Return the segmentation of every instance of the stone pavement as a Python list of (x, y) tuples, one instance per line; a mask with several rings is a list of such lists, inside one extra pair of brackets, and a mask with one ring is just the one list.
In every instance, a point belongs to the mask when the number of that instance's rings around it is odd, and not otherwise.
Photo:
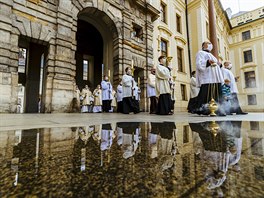
[(173, 121), (177, 123), (187, 122), (199, 122), (215, 120), (216, 121), (224, 120), (259, 121), (264, 121), (264, 113), (250, 113), (247, 115), (235, 115), (223, 117), (214, 117), (193, 115), (186, 112), (180, 112), (170, 116), (165, 116), (151, 115), (147, 113), (133, 114), (128, 115), (115, 113), (97, 113), (82, 114), (70, 113), (56, 114), (0, 114), (0, 131), (39, 128), (67, 127), (74, 127), (106, 123), (119, 122), (154, 122)]

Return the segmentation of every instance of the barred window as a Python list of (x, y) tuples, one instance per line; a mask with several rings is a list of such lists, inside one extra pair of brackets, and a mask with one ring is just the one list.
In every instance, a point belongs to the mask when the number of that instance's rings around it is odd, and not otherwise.
[(181, 28), (182, 30), (181, 25), (181, 16), (177, 14), (176, 15), (176, 20), (177, 32), (182, 33), (182, 31)]
[(185, 72), (183, 64), (183, 56), (184, 58), (183, 53), (183, 49), (179, 47), (177, 47), (177, 53), (178, 67), (178, 71), (183, 72)]
[(255, 121), (250, 121), (250, 130), (259, 130), (259, 122)]
[(242, 32), (242, 38), (243, 42), (245, 40), (247, 40), (251, 38), (250, 31), (249, 29), (248, 31)]
[(165, 23), (167, 23), (166, 14), (166, 5), (162, 3), (161, 2), (161, 6), (160, 10), (161, 8), (160, 12), (162, 13), (160, 13), (161, 21)]
[(249, 71), (251, 72), (247, 72), (243, 73), (245, 74), (245, 80), (246, 88), (252, 88), (256, 87), (256, 86), (255, 71)]
[(244, 56), (244, 63), (253, 62), (252, 54), (252, 50), (248, 50), (243, 52)]
[(186, 89), (186, 85), (182, 84), (180, 85), (181, 89), (182, 100), (186, 101), (187, 100)]
[(206, 32), (208, 40), (210, 37), (209, 27), (209, 23), (207, 21), (206, 23)]
[(183, 143), (188, 143), (189, 141), (189, 127), (190, 126), (186, 125), (184, 126), (183, 127)]
[(248, 97), (248, 105), (257, 105), (257, 102), (256, 95), (250, 95), (246, 96)]
[(88, 80), (88, 73), (89, 61), (87, 60), (83, 60), (83, 80)]
[(166, 58), (167, 56), (167, 41), (166, 41), (162, 39), (161, 40), (160, 46), (161, 44), (160, 48), (161, 46), (161, 55), (165, 56)]

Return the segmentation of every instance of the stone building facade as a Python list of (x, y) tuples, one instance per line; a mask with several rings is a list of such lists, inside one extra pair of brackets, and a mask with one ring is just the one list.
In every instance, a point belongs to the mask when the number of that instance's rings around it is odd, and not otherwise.
[(161, 54), (171, 58), (170, 63), (169, 63), (173, 69), (171, 73), (172, 77), (175, 82), (175, 88), (172, 92), (173, 96), (176, 100), (175, 105), (175, 111), (185, 111), (188, 104), (188, 99), (189, 97), (187, 93), (190, 93), (189, 87), (190, 75), (190, 69), (188, 45), (188, 38), (186, 18), (186, 7), (185, 0), (164, 0), (160, 1), (152, 1), (155, 8), (161, 7), (160, 18), (154, 22), (154, 38), (153, 42), (154, 64), (157, 65), (158, 63), (158, 58)]
[(238, 87), (240, 94), (240, 102), (244, 109), (248, 111), (255, 111), (264, 112), (264, 19), (264, 7), (260, 7), (260, 8), (247, 12), (237, 14), (230, 19), (232, 26), (230, 44), (230, 59), (233, 64), (233, 71), (236, 75), (240, 77), (238, 83)]
[[(0, 101), (0, 112), (17, 112), (17, 108), (22, 105), (23, 112), (33, 113), (38, 112), (68, 112), (71, 104), (76, 83), (81, 88), (87, 84), (92, 88), (99, 84), (103, 75), (110, 75), (111, 82), (116, 86), (126, 67), (134, 63), (136, 79), (140, 79), (140, 86), (143, 91), (143, 96), (141, 102), (144, 111), (147, 105), (145, 86), (148, 69), (153, 66), (153, 52), (152, 48), (153, 32), (153, 21), (157, 19), (159, 12), (146, 0), (0, 0), (0, 90), (1, 94)], [(18, 100), (21, 91), (24, 95), (23, 100)]]

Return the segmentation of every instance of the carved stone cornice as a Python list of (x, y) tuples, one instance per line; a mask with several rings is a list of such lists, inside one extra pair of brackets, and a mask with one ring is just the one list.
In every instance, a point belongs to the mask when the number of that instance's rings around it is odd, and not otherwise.
[(131, 3), (132, 1), (134, 5), (135, 4), (144, 9), (146, 9), (147, 13), (149, 13), (151, 16), (152, 22), (156, 20), (158, 18), (159, 18), (160, 11), (158, 10), (149, 3), (147, 1), (143, 0), (132, 0)]

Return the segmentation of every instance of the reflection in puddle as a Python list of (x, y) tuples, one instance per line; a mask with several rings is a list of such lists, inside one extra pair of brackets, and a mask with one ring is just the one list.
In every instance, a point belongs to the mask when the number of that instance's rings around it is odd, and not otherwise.
[(214, 122), (188, 123), (176, 124), (172, 122), (154, 123), (125, 122), (67, 128), (49, 128), (0, 132), (0, 195), (7, 196), (23, 196), (84, 197), (198, 197), (219, 196), (232, 197), (236, 196), (259, 197), (263, 196), (264, 180), (264, 149), (264, 143), (263, 122), (216, 121)]

